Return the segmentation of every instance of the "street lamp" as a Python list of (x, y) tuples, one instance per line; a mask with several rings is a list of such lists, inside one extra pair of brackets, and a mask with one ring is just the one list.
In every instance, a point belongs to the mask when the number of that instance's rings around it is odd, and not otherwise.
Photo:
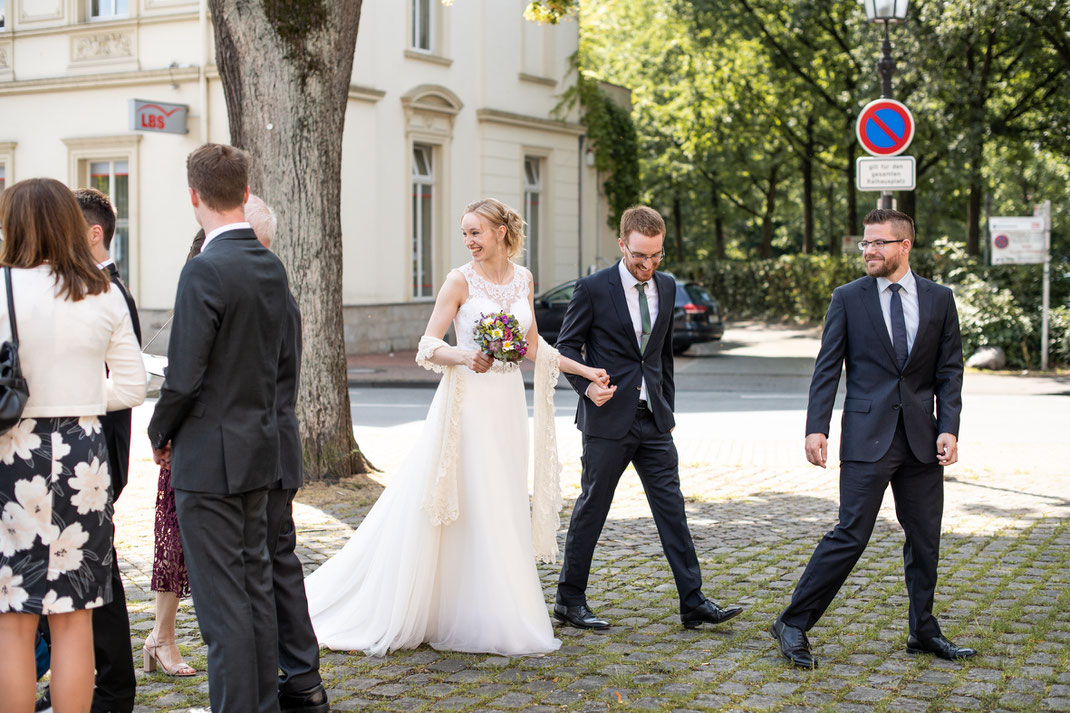
[(882, 81), (882, 98), (891, 98), (891, 81), (896, 69), (896, 65), (891, 53), (888, 24), (905, 22), (909, 0), (862, 0), (869, 22), (882, 22), (884, 26), (884, 36), (882, 44), (882, 57), (877, 64), (878, 74)]

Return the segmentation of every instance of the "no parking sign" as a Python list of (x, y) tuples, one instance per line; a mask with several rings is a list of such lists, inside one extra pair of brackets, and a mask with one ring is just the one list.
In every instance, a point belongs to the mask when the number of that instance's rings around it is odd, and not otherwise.
[(881, 157), (889, 157), (898, 155), (910, 145), (914, 132), (914, 119), (909, 109), (903, 104), (892, 99), (882, 98), (869, 103), (861, 110), (856, 125), (856, 134), (861, 145), (871, 155)]

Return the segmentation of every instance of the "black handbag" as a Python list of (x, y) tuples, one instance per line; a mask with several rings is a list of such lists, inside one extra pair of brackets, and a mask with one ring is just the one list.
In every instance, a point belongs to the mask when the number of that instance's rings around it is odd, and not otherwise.
[(16, 318), (14, 309), (10, 267), (4, 267), (11, 339), (0, 344), (0, 435), (6, 433), (18, 423), (29, 397), (29, 389), (20, 367), (18, 353), (19, 345)]

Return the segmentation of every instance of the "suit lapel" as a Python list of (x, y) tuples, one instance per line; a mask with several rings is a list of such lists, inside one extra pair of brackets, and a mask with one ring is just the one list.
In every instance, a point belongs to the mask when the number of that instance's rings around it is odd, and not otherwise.
[[(652, 343), (662, 343), (669, 323), (673, 318), (673, 311), (675, 304), (675, 297), (674, 282), (662, 274), (655, 272), (653, 279), (658, 293), (658, 310), (651, 336), (647, 343), (647, 351)], [(654, 333), (661, 335), (656, 339)]]
[(880, 298), (876, 278), (869, 278), (863, 284), (863, 302), (869, 318), (869, 323), (876, 333), (878, 341), (882, 344), (892, 364), (897, 366), (897, 362), (880, 303)]
[(614, 266), (609, 277), (609, 284), (611, 299), (617, 314), (618, 319), (625, 333), (627, 341), (632, 345), (636, 353), (639, 354), (639, 347), (635, 337), (635, 331), (628, 308), (627, 301), (620, 275), (618, 266)]
[(904, 369), (909, 365), (914, 355), (918, 350), (920, 346), (927, 342), (922, 338), (924, 330), (927, 328), (932, 309), (932, 299), (931, 284), (925, 281), (915, 273), (914, 275), (915, 283), (918, 294), (919, 311), (917, 332), (914, 339), (913, 348), (911, 349)]

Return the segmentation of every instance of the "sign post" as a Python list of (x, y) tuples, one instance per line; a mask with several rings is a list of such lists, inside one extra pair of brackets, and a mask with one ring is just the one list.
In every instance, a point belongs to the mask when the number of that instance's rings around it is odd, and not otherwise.
[(1033, 216), (1011, 217), (993, 216), (989, 218), (988, 225), (992, 250), (992, 264), (1043, 264), (1041, 342), (1041, 371), (1048, 371), (1050, 292), (1050, 200), (1035, 206)]
[[(865, 151), (875, 158), (889, 160), (905, 151), (910, 144), (914, 134), (915, 123), (911, 112), (904, 104), (888, 97), (869, 102), (861, 111), (856, 123), (856, 137)], [(881, 190), (880, 208), (892, 208), (891, 190), (914, 190), (914, 164), (911, 158), (909, 189), (896, 186), (862, 189), (861, 162), (860, 158), (856, 178), (860, 190)], [(906, 169), (905, 164), (889, 164), (888, 169), (896, 165), (900, 173)], [(899, 183), (904, 178), (900, 175)]]

